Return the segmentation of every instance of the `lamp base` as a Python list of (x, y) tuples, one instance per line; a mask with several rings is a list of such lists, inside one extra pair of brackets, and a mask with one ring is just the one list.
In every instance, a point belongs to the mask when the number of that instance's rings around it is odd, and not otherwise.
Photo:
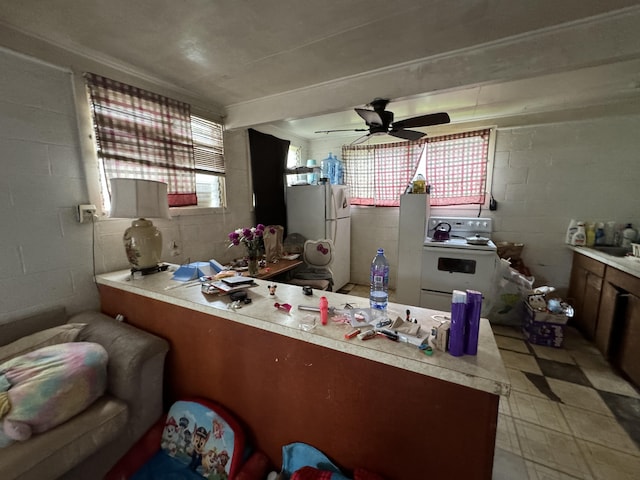
[(130, 227), (125, 231), (123, 240), (128, 260), (132, 270), (136, 270), (155, 269), (159, 263), (162, 251), (162, 237), (161, 233), (153, 224), (150, 220), (141, 218), (133, 221)]

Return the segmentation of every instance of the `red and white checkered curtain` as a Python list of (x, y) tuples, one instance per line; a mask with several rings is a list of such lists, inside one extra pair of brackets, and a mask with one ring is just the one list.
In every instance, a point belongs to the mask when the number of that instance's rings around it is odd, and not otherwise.
[(192, 137), (190, 105), (138, 88), (91, 73), (85, 74), (94, 116), (94, 125), (99, 155), (108, 187), (110, 178), (133, 178), (159, 181), (168, 183), (169, 206), (197, 205), (194, 152)]
[(345, 180), (349, 186), (352, 204), (380, 206), (399, 206), (400, 198), (415, 175), (416, 171), (425, 142), (421, 140), (416, 142), (410, 142), (370, 145), (345, 145), (342, 149), (342, 154), (345, 165)]
[(483, 130), (430, 138), (426, 139), (426, 181), (431, 187), (430, 206), (440, 206), (470, 204), (484, 204), (486, 195), (487, 162), (490, 136), (491, 129)]

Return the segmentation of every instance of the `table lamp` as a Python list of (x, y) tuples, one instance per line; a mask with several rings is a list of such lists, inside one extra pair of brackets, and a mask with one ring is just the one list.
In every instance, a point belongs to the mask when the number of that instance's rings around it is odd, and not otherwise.
[(132, 273), (140, 271), (143, 275), (160, 271), (159, 263), (162, 251), (162, 237), (161, 233), (148, 218), (165, 218), (170, 219), (166, 183), (140, 179), (112, 178), (111, 183), (111, 208), (110, 217), (117, 218), (136, 218), (125, 232), (123, 238), (125, 249)]

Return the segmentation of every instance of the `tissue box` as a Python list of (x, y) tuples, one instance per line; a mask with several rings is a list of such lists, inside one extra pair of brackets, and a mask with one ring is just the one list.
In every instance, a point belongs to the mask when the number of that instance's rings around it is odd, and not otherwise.
[(564, 330), (569, 317), (563, 314), (556, 314), (549, 312), (541, 312), (533, 310), (525, 301), (526, 308), (525, 311), (525, 318), (523, 326), (523, 334), (528, 341), (534, 344), (559, 348), (562, 347), (564, 336)]

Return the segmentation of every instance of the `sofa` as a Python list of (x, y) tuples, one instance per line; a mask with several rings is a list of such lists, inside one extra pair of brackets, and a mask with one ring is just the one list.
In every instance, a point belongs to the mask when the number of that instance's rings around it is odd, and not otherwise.
[(106, 363), (106, 389), (100, 397), (75, 416), (45, 432), (34, 435), (26, 441), (12, 443), (0, 449), (0, 478), (7, 480), (103, 478), (109, 470), (163, 414), (163, 385), (164, 361), (170, 346), (165, 340), (98, 312), (85, 312), (68, 317), (64, 308), (60, 307), (25, 317), (0, 321), (0, 349), (8, 349), (20, 342), (29, 343), (32, 338), (60, 328), (72, 327), (78, 332), (73, 341), (98, 343), (109, 354)]

